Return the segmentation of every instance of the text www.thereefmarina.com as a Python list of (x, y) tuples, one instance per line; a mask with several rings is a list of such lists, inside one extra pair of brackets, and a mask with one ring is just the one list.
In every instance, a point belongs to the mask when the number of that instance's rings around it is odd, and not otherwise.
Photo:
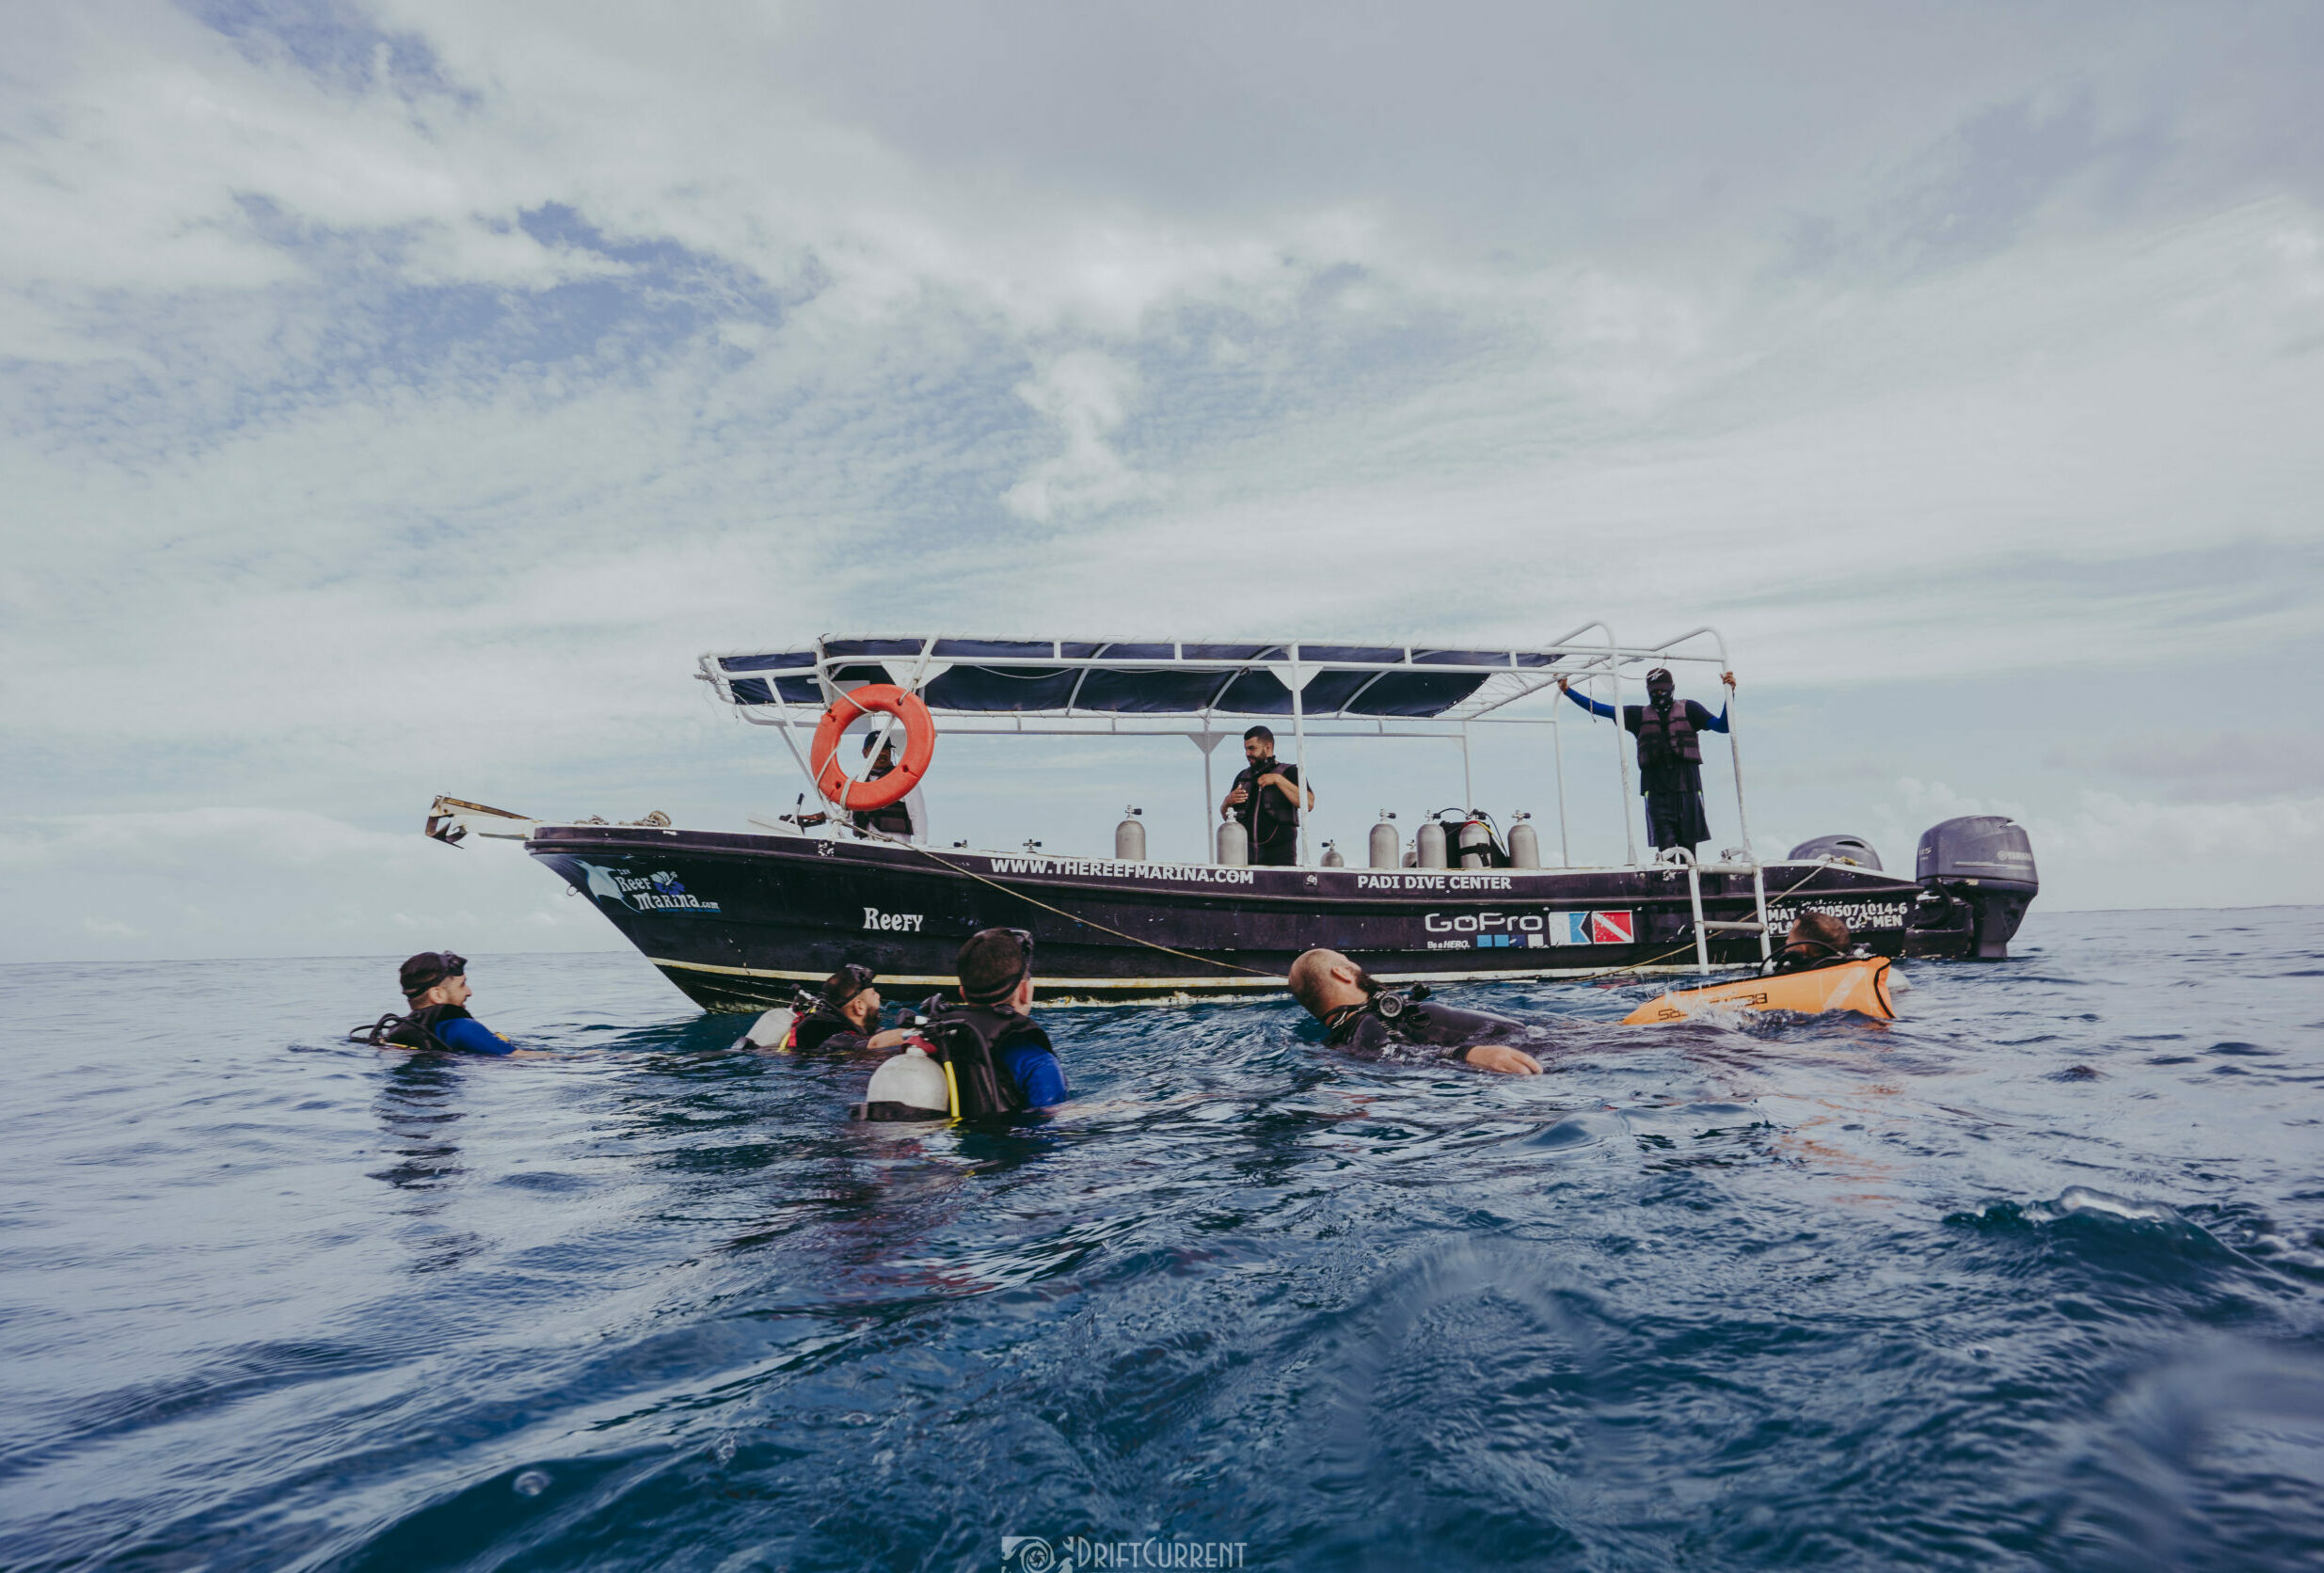
[(1228, 884), (1253, 884), (1254, 871), (1248, 867), (1146, 864), (1108, 860), (1039, 857), (1018, 858), (990, 858), (991, 871), (996, 874), (1053, 874), (1132, 877)]

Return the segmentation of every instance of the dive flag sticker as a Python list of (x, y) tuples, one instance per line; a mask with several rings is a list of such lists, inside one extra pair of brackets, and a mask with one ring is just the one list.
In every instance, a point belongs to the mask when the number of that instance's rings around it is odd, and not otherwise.
[(1589, 914), (1578, 912), (1548, 914), (1550, 944), (1556, 945), (1585, 945), (1591, 943)]
[(1590, 922), (1590, 944), (1629, 944), (1633, 942), (1632, 912), (1628, 911), (1616, 912), (1595, 912), (1588, 914)]

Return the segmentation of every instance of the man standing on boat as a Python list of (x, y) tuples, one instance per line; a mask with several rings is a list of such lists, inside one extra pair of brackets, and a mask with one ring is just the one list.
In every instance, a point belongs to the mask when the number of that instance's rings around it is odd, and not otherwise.
[[(915, 786), (904, 799), (879, 809), (849, 811), (848, 818), (858, 831), (875, 832), (915, 843), (925, 843), (928, 832), (927, 813), (920, 789)], [(868, 784), (892, 772), (898, 767), (893, 741), (881, 741), (872, 766), (863, 780)], [(824, 823), (830, 815), (820, 812), (795, 820), (802, 829)], [(871, 756), (878, 733), (866, 733), (863, 743), (863, 755)]]
[[(1621, 723), (1636, 738), (1641, 793), (1645, 796), (1649, 841), (1657, 852), (1678, 846), (1691, 852), (1711, 835), (1703, 806), (1700, 734), (1729, 730), (1726, 706), (1715, 718), (1697, 701), (1675, 702), (1675, 683), (1668, 669), (1655, 668), (1647, 675), (1647, 705), (1622, 707)], [(1561, 676), (1557, 685), (1570, 700), (1598, 716), (1613, 719), (1613, 707), (1574, 691)], [(1736, 686), (1733, 672), (1724, 672), (1721, 679), (1730, 691)]]
[[(1265, 725), (1253, 725), (1243, 735), (1248, 766), (1236, 776), (1221, 804), (1221, 817), (1240, 819), (1248, 834), (1251, 866), (1290, 866), (1297, 863), (1300, 778), (1298, 766), (1276, 760), (1274, 734)], [(1313, 812), (1314, 793), (1306, 789), (1306, 810)]]

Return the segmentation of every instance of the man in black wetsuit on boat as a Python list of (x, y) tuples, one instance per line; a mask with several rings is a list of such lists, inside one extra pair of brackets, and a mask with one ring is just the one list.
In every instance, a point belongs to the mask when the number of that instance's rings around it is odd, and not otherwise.
[[(1250, 861), (1252, 866), (1291, 866), (1297, 863), (1298, 846), (1299, 793), (1302, 788), (1298, 766), (1276, 760), (1274, 734), (1265, 725), (1254, 725), (1243, 735), (1248, 766), (1236, 776), (1221, 804), (1222, 817), (1241, 819), (1248, 834)], [(1306, 808), (1312, 812), (1315, 800), (1312, 788), (1305, 789)]]
[[(1726, 707), (1715, 718), (1697, 701), (1675, 702), (1675, 682), (1668, 669), (1657, 668), (1647, 674), (1647, 705), (1622, 707), (1621, 724), (1635, 737), (1641, 792), (1645, 797), (1650, 845), (1658, 851), (1681, 845), (1691, 852), (1711, 834), (1703, 806), (1700, 734), (1729, 730)], [(1614, 718), (1613, 707), (1575, 692), (1562, 676), (1557, 685), (1572, 701), (1597, 716)], [(1731, 691), (1736, 681), (1728, 671), (1721, 678)]]
[[(1503, 1073), (1539, 1074), (1543, 1068), (1534, 1057), (1509, 1045), (1504, 1040), (1526, 1036), (1533, 1030), (1514, 1020), (1427, 1003), (1381, 989), (1363, 970), (1342, 953), (1321, 948), (1307, 951), (1294, 961), (1287, 980), (1296, 998), (1329, 1027), (1329, 1043), (1372, 1057), (1447, 1059)], [(1400, 1056), (1407, 1045), (1415, 1053)]]

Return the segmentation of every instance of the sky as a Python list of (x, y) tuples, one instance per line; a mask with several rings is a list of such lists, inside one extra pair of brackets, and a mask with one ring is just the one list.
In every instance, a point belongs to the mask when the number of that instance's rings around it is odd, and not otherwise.
[[(417, 833), (438, 791), (550, 818), (645, 813), (721, 830), (789, 806), (801, 784), (777, 740), (723, 712), (692, 675), (697, 655), (831, 632), (1540, 643), (1598, 617), (1636, 642), (1714, 624), (1729, 642), (1755, 844), (1854, 831), (1906, 867), (1921, 828), (1958, 812), (2019, 817), (2056, 909), (2316, 902), (2323, 887), (2324, 575), (2324, 9), (2291, 4), (1000, 4), (583, 5), (87, 0), (9, 8), (0, 121), (0, 960), (30, 961), (597, 948), (621, 942), (511, 846), (443, 849)], [(1200, 854), (1200, 757), (1184, 742), (1023, 744), (944, 741), (928, 790), (937, 837), (1101, 853), (1125, 802), (1147, 805), (1158, 855)], [(1411, 817), (1458, 797), (1457, 759), (1438, 744), (1320, 750), (1318, 831), (1355, 850), (1379, 808)], [(1609, 734), (1566, 733), (1576, 857), (1619, 851)], [(1555, 812), (1539, 742), (1496, 741), (1477, 761), (1486, 807)]]

